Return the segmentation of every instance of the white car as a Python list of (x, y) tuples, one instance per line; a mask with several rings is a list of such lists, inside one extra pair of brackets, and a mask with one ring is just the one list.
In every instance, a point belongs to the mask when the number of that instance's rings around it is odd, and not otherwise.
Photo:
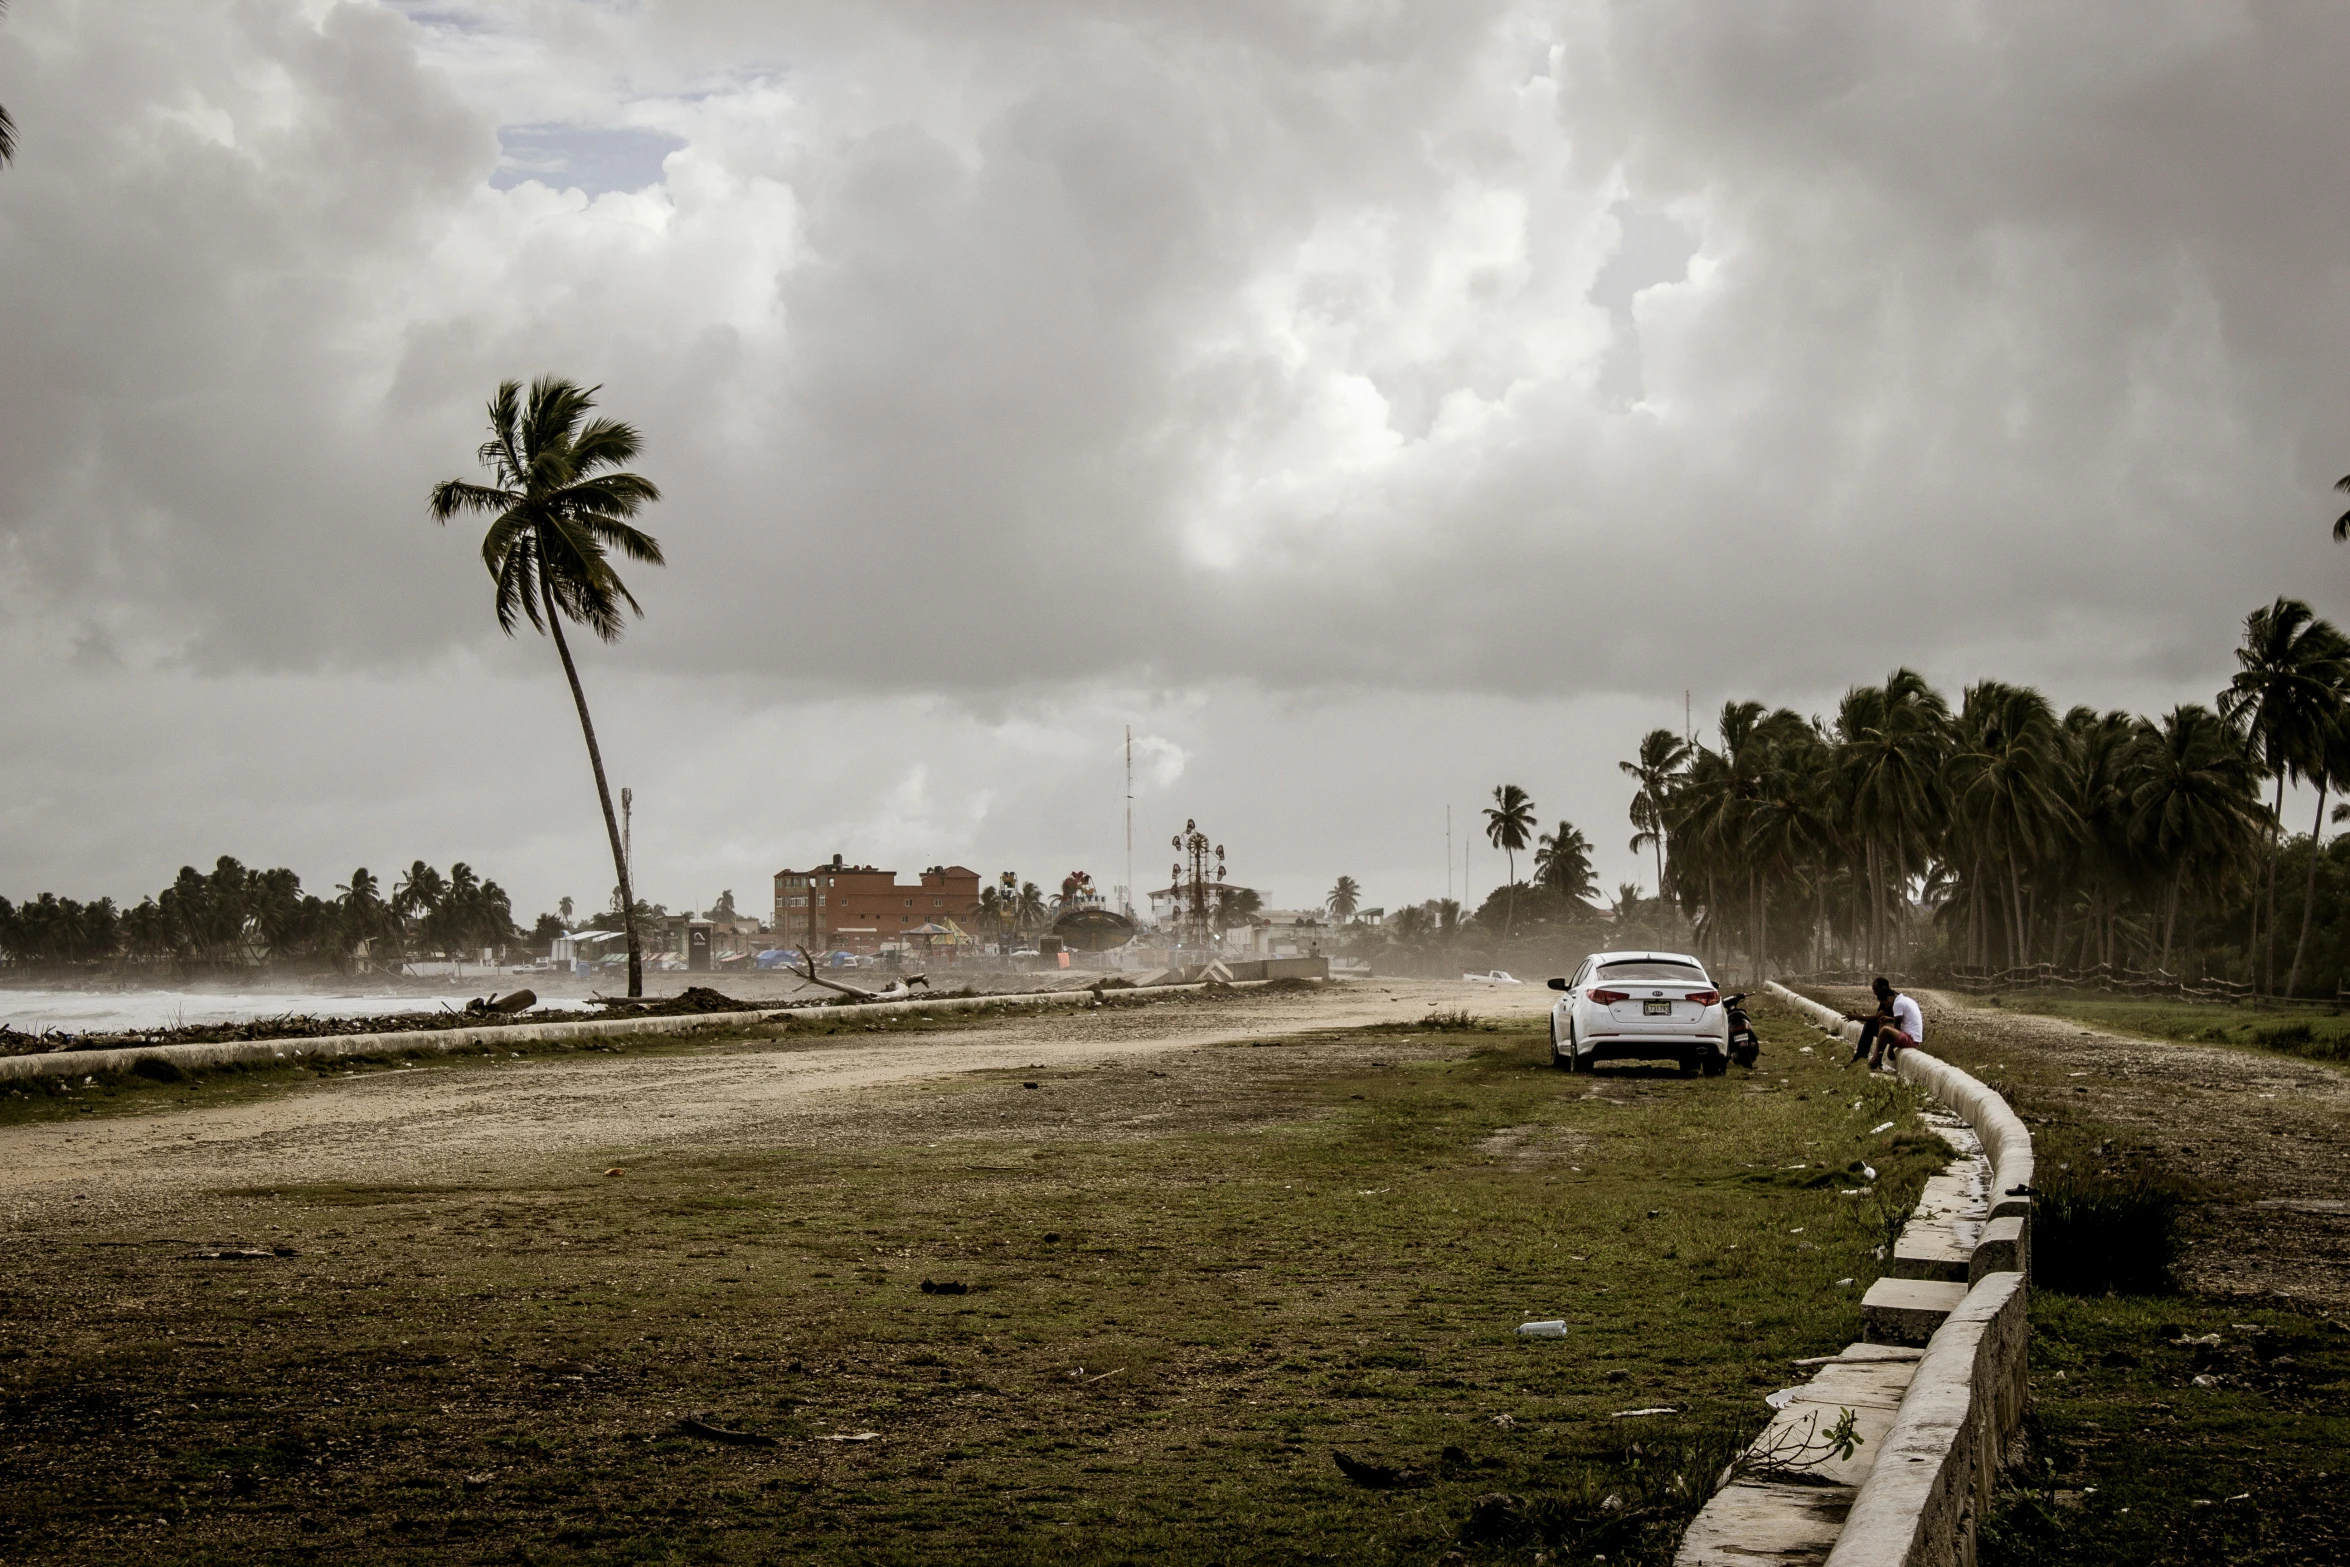
[(1729, 1022), (1720, 991), (1696, 957), (1676, 953), (1637, 951), (1589, 955), (1571, 978), (1551, 978), (1549, 987), (1565, 992), (1550, 1014), (1552, 1064), (1567, 1071), (1589, 1071), (1601, 1061), (1629, 1059), (1675, 1060), (1685, 1075), (1702, 1069), (1709, 1075), (1721, 1074), (1728, 1065)]
[(1465, 972), (1462, 977), (1464, 982), (1489, 984), (1505, 984), (1514, 985), (1524, 983), (1506, 971), (1496, 969), (1482, 973)]

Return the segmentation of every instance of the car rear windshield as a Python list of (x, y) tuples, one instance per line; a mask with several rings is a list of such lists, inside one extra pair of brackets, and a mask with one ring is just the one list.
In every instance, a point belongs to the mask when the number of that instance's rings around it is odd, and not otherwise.
[(1690, 964), (1651, 960), (1630, 960), (1603, 964), (1599, 968), (1599, 977), (1614, 980), (1652, 980), (1703, 984), (1707, 980), (1702, 970)]

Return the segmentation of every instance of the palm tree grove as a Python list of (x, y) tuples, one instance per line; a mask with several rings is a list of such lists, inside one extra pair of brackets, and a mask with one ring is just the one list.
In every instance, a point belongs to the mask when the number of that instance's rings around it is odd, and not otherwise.
[[(1534, 841), (1533, 877), (1495, 888), (1483, 907), (1449, 920), (1436, 901), (1393, 913), (1354, 942), (1358, 955), (1432, 974), (1486, 966), (1557, 967), (1598, 941), (1630, 946), (1687, 944), (1743, 978), (1887, 971), (1974, 985), (2067, 979), (2331, 999), (2350, 976), (2350, 844), (2327, 830), (2350, 817), (2339, 798), (2350, 777), (2350, 641), (2302, 602), (2283, 597), (2247, 616), (2233, 671), (2211, 701), (2152, 716), (2056, 705), (2041, 691), (1987, 678), (1948, 697), (1911, 669), (1847, 691), (1830, 716), (1731, 700), (1707, 735), (1651, 730), (1620, 769), (1633, 785), (1628, 846), (1655, 868), (1648, 891), (1629, 883), (1603, 904), (1584, 835), (1569, 823), (1536, 835), (1533, 798), (1517, 784), (1498, 786), (1485, 813), (1487, 838), (1510, 858)], [(2314, 802), (2298, 824), (2284, 820), (2286, 786), (2299, 785)]]

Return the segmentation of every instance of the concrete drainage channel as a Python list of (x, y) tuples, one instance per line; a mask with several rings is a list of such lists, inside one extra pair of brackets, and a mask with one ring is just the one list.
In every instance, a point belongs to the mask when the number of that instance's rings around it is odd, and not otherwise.
[[(139, 1046), (102, 1050), (60, 1051), (0, 1057), (0, 1082), (130, 1072), (141, 1062), (163, 1062), (185, 1071), (259, 1063), (321, 1062), (357, 1056), (446, 1054), (495, 1045), (612, 1038), (633, 1035), (675, 1035), (756, 1026), (803, 1016), (829, 1021), (917, 1012), (967, 1011), (991, 1007), (1026, 1008), (1090, 1004), (1105, 997), (1140, 999), (1204, 991), (1210, 987), (1204, 982), (1098, 992), (1092, 989), (931, 999), (918, 997), (880, 1002), (535, 1024), (517, 1024), (248, 1041)], [(1258, 989), (1269, 980), (1234, 980), (1230, 989)]]
[[(1977, 1533), (2005, 1454), (2020, 1432), (2027, 1395), (2029, 1224), (2033, 1157), (2029, 1134), (2011, 1108), (1981, 1082), (1917, 1049), (1899, 1055), (1900, 1077), (1927, 1092), (1947, 1113), (1926, 1118), (1959, 1156), (1928, 1183), (1894, 1250), (1891, 1270), (1862, 1299), (1863, 1341), (1812, 1361), (1812, 1381), (1773, 1397), (1780, 1410), (1686, 1532), (1675, 1567), (1752, 1567), (1756, 1564), (1826, 1563), (1828, 1567), (1953, 1567), (1974, 1562)], [(1838, 1038), (1855, 1039), (1859, 1028), (1834, 1011), (1771, 982), (1768, 990)]]

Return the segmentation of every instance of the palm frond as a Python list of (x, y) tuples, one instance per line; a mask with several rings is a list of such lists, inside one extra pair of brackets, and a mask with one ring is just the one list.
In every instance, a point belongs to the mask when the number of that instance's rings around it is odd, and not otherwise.
[(577, 471), (583, 475), (591, 474), (603, 467), (617, 468), (636, 457), (641, 447), (641, 438), (635, 428), (624, 422), (600, 417), (589, 421), (580, 429), (570, 444)]
[(630, 472), (613, 472), (590, 477), (581, 477), (565, 485), (555, 498), (566, 508), (615, 516), (630, 516), (647, 504), (660, 498), (658, 488), (649, 480)]
[(430, 513), (434, 520), (444, 524), (453, 516), (461, 512), (500, 512), (518, 503), (523, 498), (514, 492), (456, 480), (448, 480), (436, 485), (430, 495)]
[(665, 561), (658, 541), (650, 534), (609, 516), (590, 513), (574, 514), (573, 522), (592, 537), (599, 548), (616, 550), (628, 559), (652, 565), (664, 565)]

